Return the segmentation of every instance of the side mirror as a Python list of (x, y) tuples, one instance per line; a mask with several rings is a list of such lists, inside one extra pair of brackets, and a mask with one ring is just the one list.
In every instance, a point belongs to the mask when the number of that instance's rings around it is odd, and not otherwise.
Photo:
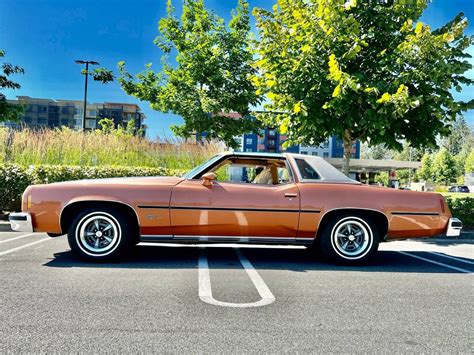
[(207, 186), (212, 186), (212, 181), (216, 179), (217, 175), (215, 173), (211, 172), (202, 175), (202, 179), (203, 179), (202, 185)]

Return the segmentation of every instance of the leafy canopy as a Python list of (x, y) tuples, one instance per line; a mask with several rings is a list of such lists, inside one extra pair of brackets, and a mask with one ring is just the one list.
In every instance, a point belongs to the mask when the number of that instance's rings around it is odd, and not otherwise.
[(348, 141), (355, 139), (367, 140), (371, 145), (382, 144), (389, 148), (400, 150), (404, 140), (414, 147), (436, 145), (436, 135), (448, 135), (451, 123), (466, 109), (474, 107), (474, 100), (467, 102), (456, 101), (450, 91), (453, 87), (458, 91), (474, 82), (463, 74), (472, 67), (466, 59), (472, 57), (464, 51), (474, 40), (463, 34), (468, 22), (462, 13), (444, 26), (434, 31), (428, 26), (418, 21), (427, 4), (425, 0), (381, 2), (349, 0), (278, 0), (272, 11), (255, 9), (261, 39), (258, 45), (258, 62), (259, 74), (252, 79), (259, 91), (269, 99), (266, 109), (279, 113), (259, 116), (268, 123), (280, 126), (282, 131), (288, 134), (288, 144), (298, 143), (317, 144), (334, 134)]
[[(24, 74), (24, 69), (18, 66), (14, 65), (10, 63), (5, 62), (1, 64), (0, 75), (0, 121), (13, 121), (17, 120), (23, 111), (22, 106), (10, 104), (6, 101), (6, 96), (1, 92), (5, 89), (18, 89), (21, 87), (19, 83), (15, 82), (10, 79), (10, 75), (19, 74)], [(6, 52), (0, 49), (0, 58), (4, 58)]]
[[(249, 107), (259, 102), (255, 87), (248, 78), (256, 72), (252, 65), (253, 58), (250, 46), (250, 30), (248, 4), (246, 0), (239, 0), (237, 8), (234, 12), (228, 26), (214, 13), (206, 9), (203, 0), (184, 0), (182, 16), (178, 18), (170, 1), (168, 1), (167, 16), (159, 21), (160, 36), (154, 42), (165, 55), (160, 73), (153, 71), (150, 63), (145, 70), (134, 77), (126, 71), (124, 62), (118, 63), (121, 75), (119, 80), (125, 92), (142, 100), (149, 101), (153, 109), (166, 113), (171, 112), (184, 118), (184, 125), (171, 127), (178, 136), (188, 137), (194, 133), (206, 132), (208, 139), (218, 138), (225, 141), (229, 146), (237, 146), (233, 137), (253, 129), (255, 123), (249, 120), (237, 119), (226, 116), (225, 112), (235, 111), (243, 116), (250, 114)], [(174, 55), (174, 63), (168, 60), (167, 55)]]

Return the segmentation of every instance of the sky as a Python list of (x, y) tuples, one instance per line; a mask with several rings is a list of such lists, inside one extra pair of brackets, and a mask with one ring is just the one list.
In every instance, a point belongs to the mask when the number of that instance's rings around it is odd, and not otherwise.
[[(142, 70), (147, 63), (155, 63), (155, 70), (160, 62), (161, 52), (152, 42), (158, 34), (157, 24), (160, 18), (165, 16), (166, 0), (140, 0), (128, 1), (106, 0), (0, 0), (0, 49), (7, 51), (4, 60), (25, 68), (25, 75), (18, 75), (13, 78), (22, 85), (20, 90), (7, 90), (5, 94), (10, 99), (14, 99), (17, 95), (41, 98), (83, 100), (83, 77), (80, 73), (82, 68), (73, 62), (77, 59), (99, 61), (102, 67), (116, 69), (118, 61), (125, 61), (130, 72), (136, 73)], [(147, 135), (151, 138), (158, 136), (172, 136), (168, 126), (182, 122), (180, 117), (151, 110), (147, 102), (140, 102), (124, 93), (117, 82), (105, 85), (89, 80), (88, 95), (88, 102), (113, 102), (138, 103), (147, 117), (146, 123), (149, 127)], [(421, 20), (436, 29), (453, 18), (459, 12), (464, 12), (470, 22), (467, 33), (474, 36), (474, 0), (433, 0), (423, 15)], [(206, 6), (225, 19), (229, 19), (232, 8), (236, 6), (237, 0), (206, 0)], [(276, 0), (249, 0), (250, 6), (271, 9)], [(466, 100), (474, 97), (474, 87), (470, 86), (459, 94), (455, 92), (455, 98)], [(474, 111), (470, 110), (465, 116), (470, 125), (474, 125)], [(173, 0), (175, 7), (180, 8), (183, 0)], [(467, 73), (469, 77), (474, 78), (474, 68)], [(470, 46), (469, 51), (474, 57), (474, 46)]]

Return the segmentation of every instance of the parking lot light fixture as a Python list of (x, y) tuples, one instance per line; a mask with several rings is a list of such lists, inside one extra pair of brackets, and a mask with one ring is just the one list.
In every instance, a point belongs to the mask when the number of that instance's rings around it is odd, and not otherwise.
[(75, 60), (76, 65), (77, 64), (84, 65), (85, 63), (85, 73), (84, 71), (85, 77), (84, 94), (83, 115), (82, 129), (84, 133), (85, 132), (86, 126), (86, 118), (87, 98), (88, 78), (89, 73), (88, 68), (89, 70), (89, 64), (92, 65), (99, 65), (100, 63), (96, 61)]

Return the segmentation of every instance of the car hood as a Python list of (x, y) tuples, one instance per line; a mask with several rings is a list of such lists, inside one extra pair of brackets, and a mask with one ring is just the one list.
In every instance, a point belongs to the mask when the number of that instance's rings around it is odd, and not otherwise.
[(177, 184), (184, 179), (181, 177), (119, 177), (115, 178), (93, 179), (59, 182), (49, 184), (46, 186), (54, 187), (81, 186), (85, 187), (96, 186), (119, 186), (123, 185), (134, 186), (143, 186), (150, 185), (157, 186), (155, 185), (173, 186)]

